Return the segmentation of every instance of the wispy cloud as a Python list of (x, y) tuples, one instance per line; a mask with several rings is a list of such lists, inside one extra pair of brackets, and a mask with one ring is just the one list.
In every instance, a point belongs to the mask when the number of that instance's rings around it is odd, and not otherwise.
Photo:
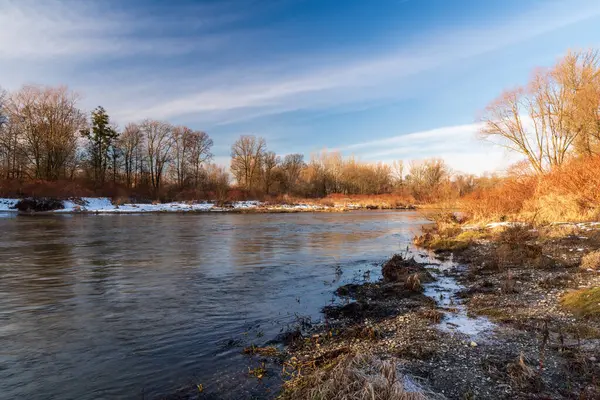
[(452, 168), (458, 171), (478, 174), (503, 169), (521, 158), (516, 155), (510, 155), (502, 148), (479, 140), (477, 135), (482, 125), (481, 123), (469, 124), (443, 127), (429, 130), (397, 135), (381, 139), (347, 145), (336, 149), (345, 154), (353, 154), (367, 161), (380, 161), (391, 162), (395, 160), (417, 160), (429, 158), (442, 158), (447, 161)]
[[(168, 30), (176, 27), (175, 21), (150, 15), (136, 15), (123, 9), (111, 8), (109, 2), (67, 1), (49, 0), (45, 1), (19, 0), (3, 0), (0, 5), (0, 60), (40, 60), (73, 62), (73, 60), (87, 61), (97, 57), (134, 57), (141, 54), (172, 56), (215, 47), (222, 43), (223, 35), (211, 34), (198, 35), (192, 39), (168, 34)], [(212, 27), (216, 24), (234, 21), (237, 17), (233, 14), (213, 15), (209, 18), (202, 18), (202, 10), (196, 10), (198, 14), (193, 24), (188, 23), (187, 28), (205, 29)], [(177, 23), (181, 24), (184, 17), (179, 16)]]
[[(235, 83), (242, 71), (221, 71), (220, 76), (202, 81), (202, 85), (172, 96), (163, 96), (159, 99), (149, 99), (144, 107), (125, 107), (119, 117), (125, 119), (138, 119), (146, 113), (165, 118), (193, 115), (197, 120), (212, 123), (229, 123), (274, 114), (304, 109), (324, 109), (333, 105), (348, 104), (394, 95), (401, 96), (411, 85), (410, 77), (442, 66), (459, 62), (463, 59), (486, 53), (600, 15), (600, 4), (582, 2), (579, 7), (565, 7), (565, 3), (560, 4), (554, 3), (525, 14), (500, 26), (471, 28), (438, 34), (434, 37), (422, 38), (391, 51), (376, 55), (338, 55), (336, 61), (326, 58), (321, 63), (316, 56), (313, 64), (303, 69), (290, 71), (271, 65), (260, 67), (249, 67), (248, 72), (243, 71), (244, 81)], [(228, 75), (231, 79), (226, 80), (218, 79)]]

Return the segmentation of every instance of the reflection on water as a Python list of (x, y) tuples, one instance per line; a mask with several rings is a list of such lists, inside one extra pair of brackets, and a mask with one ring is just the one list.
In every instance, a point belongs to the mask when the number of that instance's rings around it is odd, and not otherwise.
[(223, 340), (243, 337), (258, 343), (272, 339), (298, 315), (319, 318), (319, 309), (331, 299), (338, 266), (342, 265), (343, 279), (349, 279), (407, 246), (414, 232), (425, 222), (419, 214), (410, 212), (354, 212), (350, 213), (293, 214), (123, 215), (23, 217), (0, 216), (0, 398), (58, 399), (139, 398), (168, 393), (191, 382), (203, 382), (208, 389), (226, 392), (225, 398), (242, 398), (237, 377), (247, 375), (248, 360), (239, 354), (239, 348), (229, 349), (220, 346)]

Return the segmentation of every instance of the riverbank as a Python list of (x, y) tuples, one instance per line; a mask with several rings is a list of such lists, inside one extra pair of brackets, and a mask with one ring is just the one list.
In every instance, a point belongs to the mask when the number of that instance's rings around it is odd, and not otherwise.
[(341, 212), (365, 209), (388, 209), (411, 210), (416, 208), (411, 205), (403, 205), (383, 203), (377, 206), (366, 203), (351, 203), (347, 202), (320, 204), (322, 203), (295, 202), (286, 204), (255, 201), (240, 201), (218, 204), (214, 202), (202, 201), (157, 203), (159, 202), (147, 203), (114, 202), (109, 198), (97, 198), (83, 197), (67, 199), (41, 198), (12, 199), (4, 198), (0, 199), (0, 212), (18, 212), (32, 214), (43, 214), (56, 213), (60, 214), (85, 213), (93, 214), (158, 213), (174, 212), (181, 213), (224, 212), (231, 212), (244, 213), (248, 212), (269, 213), (304, 212)]
[[(473, 232), (457, 230), (446, 236), (433, 229), (416, 242), (427, 247), (435, 247), (435, 260), (431, 254), (414, 254), (417, 260), (397, 256), (383, 266), (383, 278), (379, 283), (341, 286), (335, 294), (347, 299), (347, 303), (323, 309), (327, 321), (313, 333), (292, 345), (286, 366), (291, 372), (280, 397), (286, 399), (339, 398), (325, 395), (345, 376), (359, 373), (370, 378), (350, 391), (351, 398), (368, 398), (368, 387), (382, 381), (389, 383), (383, 399), (430, 398), (471, 399), (504, 398), (508, 399), (563, 398), (595, 399), (600, 397), (600, 331), (598, 287), (600, 283), (600, 258), (593, 254), (600, 243), (600, 233), (588, 224), (565, 228), (550, 227), (542, 232), (517, 225), (501, 224), (499, 232), (484, 229)], [(394, 372), (392, 380), (389, 370), (391, 365)], [(390, 270), (403, 271), (394, 275)]]

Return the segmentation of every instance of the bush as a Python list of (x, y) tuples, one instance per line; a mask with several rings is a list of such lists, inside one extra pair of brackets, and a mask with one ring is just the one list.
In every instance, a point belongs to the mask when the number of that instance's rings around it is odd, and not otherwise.
[(474, 219), (479, 220), (485, 220), (504, 221), (520, 213), (526, 201), (530, 199), (534, 194), (536, 185), (536, 181), (534, 177), (519, 177), (517, 178), (508, 178), (504, 180), (496, 186), (489, 188), (479, 188), (469, 195), (465, 196), (462, 202), (463, 209)]
[(25, 198), (27, 199), (20, 200), (15, 206), (16, 209), (22, 212), (43, 212), (56, 210), (64, 208), (63, 201), (52, 198)]

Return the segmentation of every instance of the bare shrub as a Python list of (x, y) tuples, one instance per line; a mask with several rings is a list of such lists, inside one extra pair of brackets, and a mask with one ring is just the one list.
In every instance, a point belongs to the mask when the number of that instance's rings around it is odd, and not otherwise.
[(528, 204), (528, 209), (541, 215), (545, 221), (577, 221), (594, 219), (599, 216), (600, 198), (600, 157), (594, 156), (574, 160), (552, 171), (543, 178), (539, 185), (536, 198)]
[(418, 273), (414, 273), (407, 277), (405, 284), (405, 288), (412, 291), (417, 292), (421, 292), (423, 289)]

